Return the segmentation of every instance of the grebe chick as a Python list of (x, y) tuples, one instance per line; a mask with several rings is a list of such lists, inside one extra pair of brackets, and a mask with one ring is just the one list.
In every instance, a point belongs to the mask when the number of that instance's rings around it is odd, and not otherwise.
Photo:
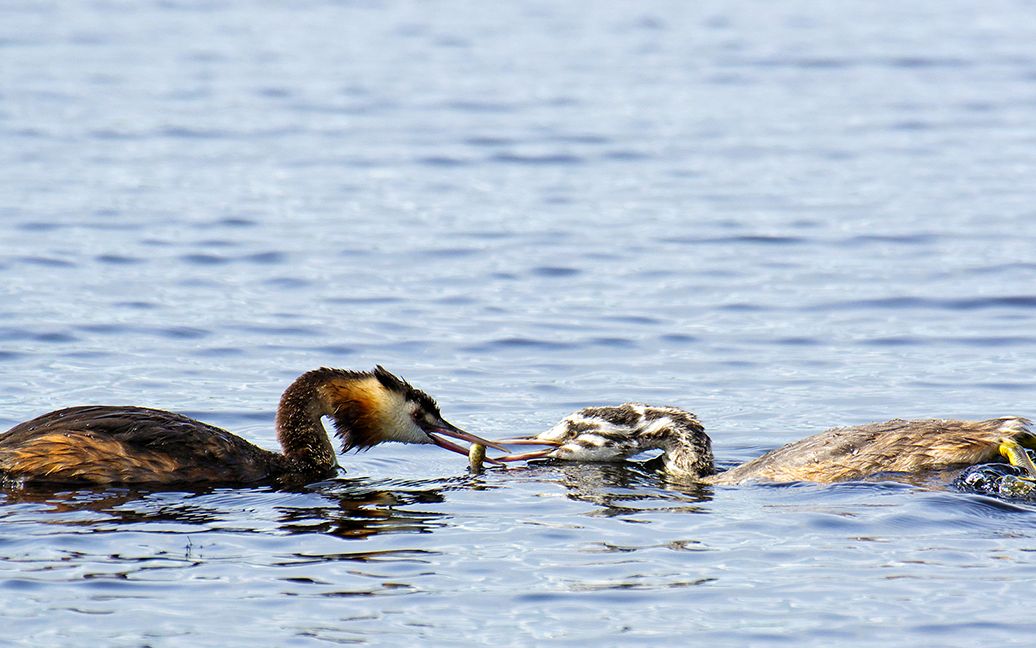
[(343, 450), (366, 449), (383, 442), (431, 444), (466, 455), (468, 450), (450, 441), (446, 437), (500, 448), (497, 444), (466, 433), (444, 420), (433, 398), (379, 366), (370, 372), (323, 368), (303, 373), (282, 394), (276, 416), (276, 432), (284, 454), (266, 450), (226, 431), (176, 413), (132, 406), (81, 406), (55, 411), (17, 425), (0, 436), (0, 480), (17, 482), (190, 484), (195, 483), (245, 484), (268, 481), (301, 484), (335, 476), (337, 465), (334, 449), (320, 418), (330, 417)]
[(531, 437), (497, 441), (504, 444), (547, 445), (547, 449), (495, 458), (504, 462), (540, 458), (595, 462), (620, 461), (649, 450), (663, 450), (660, 460), (664, 470), (675, 479), (730, 486), (748, 481), (786, 482), (803, 481), (826, 483), (856, 479), (884, 472), (913, 473), (959, 467), (994, 461), (1001, 455), (1036, 478), (1036, 469), (1023, 447), (1036, 448), (1036, 438), (1025, 418), (1009, 417), (979, 421), (941, 420), (896, 420), (859, 426), (834, 428), (784, 446), (722, 473), (715, 471), (710, 439), (694, 414), (675, 407), (655, 407), (630, 402), (619, 406), (585, 408), (573, 413), (547, 431)]

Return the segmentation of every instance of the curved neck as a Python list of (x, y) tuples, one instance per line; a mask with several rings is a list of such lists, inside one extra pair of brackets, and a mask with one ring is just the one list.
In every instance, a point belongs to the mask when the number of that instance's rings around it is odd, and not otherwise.
[(715, 474), (714, 459), (711, 447), (711, 440), (697, 421), (692, 425), (686, 425), (679, 428), (674, 436), (668, 438), (662, 446), (664, 451), (662, 458), (665, 470), (675, 476), (699, 479)]
[(317, 370), (304, 374), (294, 381), (285, 391), (281, 398), (276, 417), (277, 436), (285, 456), (298, 471), (309, 473), (330, 473), (336, 468), (337, 463), (333, 446), (321, 421), (322, 416), (330, 414), (319, 390), (325, 379)]

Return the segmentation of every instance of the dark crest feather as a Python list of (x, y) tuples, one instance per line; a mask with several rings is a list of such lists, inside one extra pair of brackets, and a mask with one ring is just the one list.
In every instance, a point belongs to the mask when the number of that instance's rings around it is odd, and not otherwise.
[[(310, 393), (320, 383), (337, 378), (356, 380), (374, 378), (386, 389), (402, 395), (405, 399), (414, 401), (426, 412), (440, 417), (438, 408), (433, 398), (390, 372), (381, 365), (377, 365), (372, 371), (360, 371), (337, 369), (325, 367), (308, 372), (296, 381), (297, 390), (294, 385), (287, 391), (285, 397), (292, 398), (296, 393), (302, 395)], [(379, 443), (379, 420), (368, 410), (363, 402), (340, 395), (331, 418), (335, 429), (334, 434), (340, 439), (342, 451), (357, 450), (365, 450)], [(304, 412), (302, 405), (295, 405), (293, 411)]]
[(437, 415), (439, 415), (439, 410), (436, 402), (430, 395), (391, 373), (381, 365), (377, 365), (372, 373), (377, 380), (386, 388), (397, 392), (403, 394), (405, 398), (415, 401), (427, 412)]

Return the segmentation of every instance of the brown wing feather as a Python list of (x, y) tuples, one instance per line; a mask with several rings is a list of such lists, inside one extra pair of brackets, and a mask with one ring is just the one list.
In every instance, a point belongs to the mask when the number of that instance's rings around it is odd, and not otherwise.
[(130, 483), (154, 482), (252, 482), (275, 476), (283, 460), (280, 455), (261, 449), (224, 430), (175, 413), (135, 407), (85, 406), (55, 411), (18, 425), (0, 436), (0, 473), (8, 478), (55, 482)]
[(1014, 438), (1024, 445), (1031, 445), (1032, 436), (1027, 427), (1028, 421), (1016, 417), (983, 421), (931, 420), (906, 421), (900, 419), (853, 427), (835, 428), (784, 446), (709, 479), (710, 483), (733, 484), (748, 480), (784, 482), (797, 481), (831, 482), (855, 479), (882, 472), (917, 472), (955, 467), (995, 460), (999, 455), (1000, 442)]

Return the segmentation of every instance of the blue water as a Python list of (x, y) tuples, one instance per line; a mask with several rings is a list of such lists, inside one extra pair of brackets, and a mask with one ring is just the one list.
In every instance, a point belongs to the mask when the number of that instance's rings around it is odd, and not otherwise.
[[(85, 403), (138, 404), (185, 412), (275, 448), (272, 418), (281, 390), (300, 372), (323, 365), (363, 369), (382, 363), (437, 397), (448, 420), (490, 438), (539, 431), (580, 406), (638, 400), (694, 410), (712, 434), (719, 463), (732, 464), (824, 428), (900, 417), (1036, 415), (1036, 22), (1030, 2), (725, 3), (117, 2), (13, 1), (0, 10), (0, 429), (57, 407)], [(470, 476), (463, 458), (431, 448), (391, 445), (341, 457), (346, 477), (305, 491), (7, 490), (0, 495), (0, 645), (587, 645), (1028, 645), (1036, 628), (1029, 594), (1036, 571), (1036, 507), (925, 483), (687, 489), (631, 466), (535, 466)]]

